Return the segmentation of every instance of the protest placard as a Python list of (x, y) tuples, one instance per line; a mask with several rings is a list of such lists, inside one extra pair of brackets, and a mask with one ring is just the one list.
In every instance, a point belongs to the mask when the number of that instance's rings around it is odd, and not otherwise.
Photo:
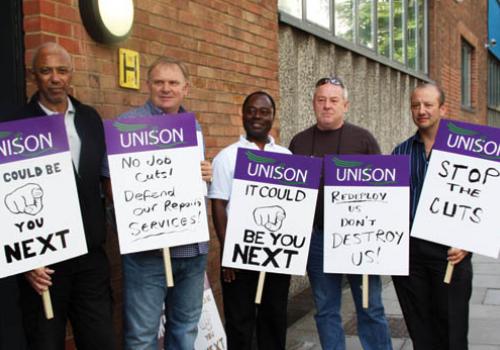
[(123, 119), (116, 121), (105, 121), (105, 129), (109, 163), (120, 248), (122, 254), (175, 246), (204, 241), (209, 239), (205, 202), (200, 167), (200, 153), (198, 149), (194, 114), (184, 113), (170, 116), (155, 116)]
[(63, 117), (58, 115), (38, 117), (0, 124), (0, 219), (2, 223), (2, 233), (0, 237), (0, 277), (16, 274), (72, 258), (86, 253), (87, 249), (73, 167)]
[(440, 124), (431, 155), (412, 229), (411, 236), (493, 257), (498, 257), (500, 243), (498, 197), (500, 193), (500, 129), (443, 119)]
[(198, 325), (198, 334), (194, 345), (195, 350), (223, 350), (227, 349), (227, 343), (225, 331), (220, 317), (212, 290), (208, 281), (207, 276), (205, 276), (205, 288), (203, 298), (203, 306), (201, 316)]
[(222, 266), (259, 271), (304, 275), (305, 271), (321, 169), (321, 159), (260, 151), (240, 148), (237, 154), (235, 173), (232, 187)]
[(409, 234), (409, 158), (405, 156), (351, 155), (326, 155), (324, 159), (325, 178), (324, 201), (324, 271), (330, 273), (408, 275)]

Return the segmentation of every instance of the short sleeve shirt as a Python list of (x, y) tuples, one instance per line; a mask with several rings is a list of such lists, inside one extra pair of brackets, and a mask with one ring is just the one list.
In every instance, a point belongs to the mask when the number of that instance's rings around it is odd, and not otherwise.
[[(220, 199), (230, 201), (232, 185), (236, 163), (237, 152), (239, 148), (243, 148), (259, 150), (259, 147), (254, 143), (247, 140), (244, 136), (240, 136), (239, 141), (230, 145), (219, 152), (212, 162), (213, 174), (213, 180), (209, 188), (208, 197), (212, 199)], [(265, 144), (264, 151), (275, 152), (277, 153), (292, 154), (287, 148), (277, 145), (272, 137), (269, 135), (269, 142)], [(229, 210), (229, 204), (226, 209)]]

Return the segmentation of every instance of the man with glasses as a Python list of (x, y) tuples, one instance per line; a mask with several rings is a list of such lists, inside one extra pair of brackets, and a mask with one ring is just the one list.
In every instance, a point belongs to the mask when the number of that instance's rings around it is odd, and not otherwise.
[[(336, 77), (328, 77), (317, 80), (313, 98), (313, 107), (316, 118), (316, 124), (294, 136), (290, 144), (290, 150), (295, 154), (319, 157), (329, 154), (380, 154), (380, 149), (377, 142), (371, 133), (366, 130), (345, 121), (345, 115), (349, 107), (348, 92), (342, 81)], [(324, 182), (322, 178), (319, 190), (310, 247), (307, 270), (313, 293), (316, 309), (315, 318), (322, 348), (329, 350), (345, 350), (345, 339), (340, 312), (342, 289), (342, 274), (323, 273), (323, 256), (324, 234), (323, 229), (324, 207)], [(366, 310), (362, 306), (362, 276), (350, 274), (346, 276), (349, 282), (357, 313), (358, 334), (362, 345), (365, 350), (374, 349), (385, 350), (392, 349), (390, 334), (381, 299), (381, 281), (380, 276), (373, 275), (369, 276), (369, 306)]]
[[(261, 304), (256, 310), (255, 297), (259, 272), (255, 271), (222, 268), (222, 285), (227, 338), (229, 350), (251, 350), (254, 327), (257, 327), (257, 349), (262, 350), (270, 349), (277, 350), (285, 350), (287, 322), (287, 303), (290, 280), (290, 275), (270, 273), (266, 274), (265, 286)], [(274, 101), (270, 95), (262, 91), (256, 91), (245, 98), (242, 108), (243, 126), (247, 135), (240, 137), (239, 141), (223, 149), (215, 158), (213, 162), (214, 179), (210, 187), (209, 196), (212, 200), (212, 209), (214, 225), (222, 248), (226, 232), (227, 216), (238, 148), (245, 148), (290, 154), (290, 150), (276, 144), (273, 138), (269, 135), (274, 119), (276, 109)]]

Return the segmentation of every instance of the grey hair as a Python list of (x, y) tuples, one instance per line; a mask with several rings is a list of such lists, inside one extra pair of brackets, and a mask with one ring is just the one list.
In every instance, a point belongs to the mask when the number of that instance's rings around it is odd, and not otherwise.
[(40, 45), (35, 49), (34, 54), (32, 60), (31, 69), (33, 72), (36, 62), (40, 55), (43, 50), (47, 50), (52, 52), (56, 51), (60, 51), (63, 55), (67, 56), (68, 59), (72, 69), (72, 60), (71, 56), (65, 48), (58, 44), (54, 42), (47, 42)]
[(174, 65), (178, 67), (181, 71), (186, 81), (190, 80), (189, 79), (189, 72), (187, 66), (181, 61), (174, 58), (173, 58), (161, 56), (159, 58), (154, 61), (148, 69), (147, 73), (147, 77), (148, 81), (150, 80), (152, 71), (157, 67), (160, 66), (165, 66)]

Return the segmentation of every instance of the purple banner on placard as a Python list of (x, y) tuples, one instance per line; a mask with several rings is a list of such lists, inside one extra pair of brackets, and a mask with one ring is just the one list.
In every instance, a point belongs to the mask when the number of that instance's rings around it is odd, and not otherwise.
[(141, 117), (130, 117), (117, 120), (108, 120), (104, 122), (108, 155), (140, 152), (144, 151), (176, 148), (197, 146), (195, 114), (191, 113), (183, 113), (172, 115), (160, 115)]
[(243, 180), (288, 186), (316, 189), (319, 187), (319, 183), (321, 171), (321, 159), (309, 157), (270, 152), (241, 148), (238, 151), (234, 178)]
[(358, 155), (328, 155), (324, 157), (325, 186), (409, 186), (409, 174), (410, 160), (408, 156)]
[(491, 127), (462, 122), (446, 119), (441, 119), (433, 149), (494, 161), (500, 161), (500, 129)]
[(64, 122), (64, 117), (61, 115), (54, 115), (50, 116), (43, 116), (0, 123), (0, 164), (35, 158), (68, 151), (69, 149)]

